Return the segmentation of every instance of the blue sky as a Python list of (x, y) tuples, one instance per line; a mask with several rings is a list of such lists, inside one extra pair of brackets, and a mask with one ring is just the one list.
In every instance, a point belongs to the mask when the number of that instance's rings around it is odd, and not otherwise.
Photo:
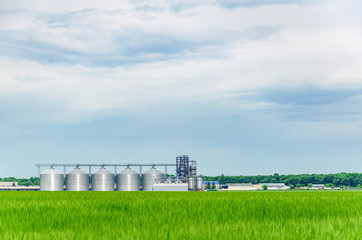
[(362, 3), (356, 0), (284, 1), (190, 1), (186, 0), (172, 1), (64, 1), (57, 3), (39, 0), (31, 1), (14, 0), (0, 2), (0, 162), (0, 176), (30, 177), (37, 174), (34, 163), (131, 163), (174, 162), (176, 155), (189, 154), (192, 159), (198, 160), (199, 172), (205, 175), (237, 175), (311, 173), (362, 172), (362, 36), (360, 11)]

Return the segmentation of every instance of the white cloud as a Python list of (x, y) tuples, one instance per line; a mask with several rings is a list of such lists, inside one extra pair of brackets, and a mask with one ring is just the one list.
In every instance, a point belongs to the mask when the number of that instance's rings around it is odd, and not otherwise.
[[(360, 3), (353, 1), (342, 2), (330, 1), (314, 5), (271, 5), (252, 8), (226, 8), (206, 3), (202, 6), (191, 6), (180, 12), (171, 11), (167, 2), (159, 2), (154, 11), (140, 9), (138, 5), (108, 1), (101, 4), (97, 1), (80, 1), (61, 5), (20, 1), (6, 3), (3, 8), (6, 13), (0, 15), (0, 35), (5, 34), (8, 40), (2, 40), (7, 44), (0, 48), (0, 99), (16, 104), (36, 107), (47, 105), (49, 121), (55, 121), (61, 115), (72, 119), (72, 115), (91, 117), (101, 115), (118, 114), (123, 111), (142, 111), (160, 104), (169, 106), (181, 102), (196, 104), (207, 101), (216, 106), (245, 110), (278, 107), (278, 103), (242, 98), (247, 94), (265, 89), (290, 89), (307, 86), (325, 89), (336, 88), (362, 88), (362, 48), (360, 44), (362, 36), (359, 23), (362, 19), (354, 10)], [(18, 12), (11, 12), (14, 7), (22, 10)], [(351, 9), (352, 15), (345, 15)], [(172, 47), (181, 49), (175, 52)]]

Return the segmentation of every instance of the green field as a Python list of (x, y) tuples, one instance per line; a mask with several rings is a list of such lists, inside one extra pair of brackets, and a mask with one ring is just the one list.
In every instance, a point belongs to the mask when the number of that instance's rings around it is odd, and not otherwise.
[(182, 193), (168, 192), (0, 192), (0, 239), (362, 239), (362, 192), (355, 191), (327, 192), (323, 191), (313, 192), (309, 191), (303, 192), (292, 191), (284, 192), (262, 191), (258, 192), (186, 192)]

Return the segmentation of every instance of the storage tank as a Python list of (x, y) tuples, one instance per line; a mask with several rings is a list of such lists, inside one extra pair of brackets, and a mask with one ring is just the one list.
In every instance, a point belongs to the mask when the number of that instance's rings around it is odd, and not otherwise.
[(139, 191), (140, 189), (140, 175), (136, 172), (130, 169), (131, 168), (127, 168), (124, 170), (117, 174), (117, 191)]
[(162, 181), (164, 178), (164, 174), (154, 168), (152, 168), (142, 175), (142, 190), (145, 191), (152, 191), (153, 189), (153, 183), (157, 181), (158, 182)]
[(67, 174), (66, 175), (66, 190), (69, 191), (88, 191), (89, 189), (89, 177), (87, 173), (78, 168), (75, 168), (75, 169)]
[(63, 191), (64, 189), (64, 178), (62, 173), (57, 170), (53, 168), (51, 168), (46, 170), (40, 174), (40, 191)]
[(190, 176), (192, 177), (196, 177), (197, 173), (197, 168), (195, 164), (191, 164), (193, 165), (190, 165)]
[(95, 191), (114, 191), (114, 174), (104, 168), (100, 168), (98, 171), (92, 174), (92, 190)]
[(199, 191), (203, 191), (204, 190), (203, 187), (203, 178), (199, 177), (196, 179), (196, 190)]
[(188, 180), (188, 190), (191, 191), (195, 191), (196, 189), (196, 178), (192, 177), (189, 177)]

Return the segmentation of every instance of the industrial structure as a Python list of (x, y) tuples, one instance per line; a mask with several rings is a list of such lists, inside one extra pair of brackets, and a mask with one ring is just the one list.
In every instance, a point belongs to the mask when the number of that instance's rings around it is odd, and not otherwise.
[[(203, 179), (197, 176), (197, 161), (188, 159), (190, 158), (186, 155), (176, 157), (176, 164), (36, 164), (38, 170), (38, 174), (40, 178), (40, 191), (62, 191), (64, 190), (71, 191), (125, 191), (201, 191), (204, 189), (203, 184)], [(170, 175), (166, 180), (167, 170), (168, 167), (176, 167), (175, 171), (176, 175)], [(126, 167), (123, 171), (117, 173), (117, 167)], [(141, 172), (143, 167), (150, 167), (150, 169), (144, 173)], [(63, 167), (63, 173), (55, 169), (55, 167)], [(164, 167), (165, 171), (163, 173), (155, 167)], [(73, 170), (67, 173), (66, 167), (74, 167)], [(131, 167), (139, 167), (139, 172), (132, 170)], [(98, 171), (92, 172), (93, 167), (100, 167)], [(40, 174), (41, 167), (47, 167), (47, 169)], [(81, 169), (89, 169), (88, 174)], [(106, 168), (114, 169), (113, 173)]]

